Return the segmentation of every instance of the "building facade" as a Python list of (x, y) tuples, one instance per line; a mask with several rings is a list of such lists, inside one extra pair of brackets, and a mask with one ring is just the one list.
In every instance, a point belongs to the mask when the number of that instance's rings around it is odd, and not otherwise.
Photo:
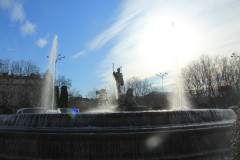
[(40, 106), (41, 96), (41, 92), (43, 84), (43, 79), (39, 76), (32, 75), (30, 76), (16, 76), (5, 74), (1, 74), (0, 77), (0, 105), (1, 109), (8, 107), (11, 107), (15, 109), (29, 107), (38, 107)]

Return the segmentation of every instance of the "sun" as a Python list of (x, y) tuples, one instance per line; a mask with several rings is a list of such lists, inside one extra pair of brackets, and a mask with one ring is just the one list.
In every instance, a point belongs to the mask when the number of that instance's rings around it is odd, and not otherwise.
[(138, 45), (138, 52), (144, 64), (149, 67), (149, 69), (158, 71), (161, 70), (170, 70), (177, 67), (184, 65), (187, 61), (194, 53), (197, 47), (198, 41), (199, 36), (197, 31), (191, 23), (183, 20), (182, 18), (163, 15), (157, 15), (151, 16), (143, 27)]

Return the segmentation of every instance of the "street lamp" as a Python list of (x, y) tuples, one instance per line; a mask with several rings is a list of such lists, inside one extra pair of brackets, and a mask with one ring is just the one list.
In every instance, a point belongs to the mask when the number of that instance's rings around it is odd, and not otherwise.
[(155, 75), (159, 77), (162, 79), (162, 106), (164, 106), (164, 98), (163, 95), (164, 97), (163, 86), (163, 80), (164, 76), (168, 75), (167, 74), (166, 71), (165, 73), (160, 73)]
[(162, 79), (162, 93), (163, 91), (163, 80), (164, 76), (168, 75), (166, 72), (164, 73), (160, 73), (155, 75), (159, 77)]
[[(65, 58), (65, 56), (63, 56), (60, 54), (59, 53), (56, 57), (55, 62), (54, 66), (55, 64), (55, 79), (54, 79), (56, 82), (56, 66), (57, 62)], [(48, 55), (47, 58), (50, 58)], [(55, 82), (54, 83), (55, 85)]]
[[(56, 58), (55, 59), (56, 60), (52, 62), (54, 62), (55, 75), (53, 81), (53, 94), (52, 95), (55, 100), (53, 100), (52, 111), (53, 109), (53, 107), (56, 106), (56, 102), (55, 95), (57, 93), (54, 93), (54, 88), (56, 85), (56, 68), (57, 62), (65, 58), (65, 56), (63, 56), (60, 54), (59, 54), (55, 57), (57, 58), (48, 56), (46, 57), (51, 59), (52, 58)], [(52, 59), (53, 61), (54, 59)]]
[[(58, 54), (55, 61), (55, 79), (56, 79), (56, 66), (57, 62), (65, 58), (65, 56), (63, 56), (60, 54)], [(56, 80), (55, 80), (55, 81), (56, 81)]]

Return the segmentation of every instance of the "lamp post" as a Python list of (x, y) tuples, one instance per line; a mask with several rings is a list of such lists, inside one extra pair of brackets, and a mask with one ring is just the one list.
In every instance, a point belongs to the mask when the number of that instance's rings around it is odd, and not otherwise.
[(159, 77), (162, 79), (162, 93), (163, 91), (163, 80), (164, 76), (168, 75), (167, 74), (166, 71), (165, 73), (160, 73), (155, 75)]
[[(56, 66), (57, 62), (65, 58), (65, 56), (63, 56), (60, 54), (58, 54), (55, 61), (55, 79), (56, 79)], [(56, 81), (56, 80), (55, 80), (55, 81)]]
[[(53, 111), (53, 107), (57, 105), (56, 102), (57, 104), (55, 94), (57, 93), (55, 93), (56, 79), (56, 70), (57, 62), (65, 58), (65, 56), (63, 56), (60, 54), (58, 54), (55, 59), (56, 60), (52, 62), (54, 62), (54, 69), (55, 69), (54, 73), (55, 71), (54, 75), (55, 73), (52, 85), (54, 86), (52, 86), (53, 88), (52, 89), (54, 90), (52, 95), (54, 100), (53, 99), (52, 109)], [(52, 58), (49, 56), (47, 56), (47, 58)]]
[(155, 75), (159, 77), (162, 79), (162, 105), (164, 106), (163, 98), (164, 94), (163, 89), (163, 80), (164, 76), (168, 75), (167, 74), (166, 72), (164, 73), (160, 73)]
[[(59, 53), (56, 57), (54, 64), (55, 66), (54, 65), (55, 69), (55, 79), (54, 79), (56, 82), (56, 68), (57, 62), (65, 58), (65, 56), (63, 56), (60, 54)], [(47, 58), (50, 58), (48, 55)], [(55, 86), (55, 81), (54, 84)]]

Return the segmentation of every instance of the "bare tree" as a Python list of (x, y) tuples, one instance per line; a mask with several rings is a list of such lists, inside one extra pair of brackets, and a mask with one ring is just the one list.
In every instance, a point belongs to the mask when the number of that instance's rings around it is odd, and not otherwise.
[(94, 88), (88, 92), (87, 97), (91, 99), (97, 99), (97, 93), (96, 95), (97, 90), (98, 89)]
[(28, 76), (35, 75), (39, 75), (40, 71), (40, 68), (32, 61), (21, 61), (21, 62), (23, 69), (23, 75)]
[(59, 75), (57, 81), (56, 79), (56, 83), (59, 87), (60, 88), (63, 86), (67, 86), (67, 88), (70, 88), (72, 86), (71, 81), (71, 79), (67, 78), (63, 75)]
[(216, 73), (215, 70), (214, 64), (212, 58), (206, 55), (202, 55), (200, 58), (201, 73), (204, 86), (205, 92), (208, 96), (210, 98), (215, 98), (214, 81), (214, 73)]
[(134, 95), (137, 97), (141, 97), (151, 92), (152, 91), (153, 91), (152, 85), (151, 85), (147, 79), (141, 80), (140, 79), (136, 77), (133, 77), (131, 78), (126, 81), (126, 86), (124, 87), (128, 88), (132, 88), (134, 92)]
[(40, 69), (35, 63), (31, 61), (26, 61), (23, 60), (19, 61), (13, 61), (10, 68), (11, 74), (17, 76), (25, 76), (36, 75), (40, 75)]
[(75, 88), (73, 90), (72, 88), (69, 92), (69, 97), (82, 97), (81, 91)]
[(195, 104), (203, 103), (205, 98), (205, 102), (212, 106), (219, 107), (219, 105), (224, 105), (226, 106), (232, 104), (235, 100), (234, 99), (236, 92), (232, 89), (234, 88), (236, 89), (239, 85), (239, 76), (237, 60), (230, 60), (226, 57), (218, 57), (212, 58), (206, 55), (202, 55), (198, 60), (190, 63), (184, 68), (183, 67), (182, 73), (186, 88), (189, 92), (190, 97), (191, 97)]
[[(36, 79), (36, 81), (31, 81), (33, 80), (29, 77), (35, 75), (36, 75), (40, 78), (39, 73), (40, 69), (39, 68), (36, 64), (31, 61), (13, 61), (11, 64), (9, 60), (1, 60), (0, 71), (1, 72), (5, 74), (7, 74), (7, 76), (5, 76), (1, 77), (1, 81), (0, 86), (1, 84), (0, 93), (1, 105), (5, 107), (5, 108), (9, 108), (13, 106), (22, 106), (27, 107), (33, 104), (34, 101), (34, 105), (35, 107), (39, 99), (40, 91), (40, 85), (38, 84), (41, 80)], [(15, 78), (14, 76), (21, 76), (25, 76), (21, 79)], [(8, 75), (10, 74), (13, 75), (13, 76)]]
[(71, 90), (70, 89), (69, 96), (69, 106), (73, 106), (78, 108), (82, 108), (85, 106), (82, 106), (83, 100), (83, 98), (79, 90), (75, 89)]
[(9, 64), (10, 66), (10, 61), (8, 60), (0, 60), (0, 73), (8, 74), (10, 70), (9, 68), (10, 68)]
[(11, 67), (10, 71), (11, 69), (11, 74), (17, 76), (19, 76), (23, 74), (23, 71), (20, 61), (14, 61), (11, 63)]

